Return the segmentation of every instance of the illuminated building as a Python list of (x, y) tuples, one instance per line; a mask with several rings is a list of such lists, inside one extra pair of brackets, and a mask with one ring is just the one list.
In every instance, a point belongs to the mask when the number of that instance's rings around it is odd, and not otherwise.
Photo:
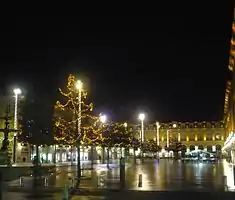
[[(180, 142), (183, 146), (184, 151), (196, 150), (198, 149), (205, 150), (209, 152), (221, 152), (221, 148), (224, 143), (225, 131), (225, 127), (223, 122), (208, 122), (202, 121), (204, 122), (180, 122), (160, 123), (159, 130), (159, 143), (163, 150), (163, 152), (168, 143), (175, 142)], [(157, 140), (157, 125), (150, 125), (146, 126), (145, 133), (146, 140)]]
[(234, 71), (235, 55), (235, 8), (234, 10), (234, 18), (232, 26), (232, 32), (231, 43), (229, 61), (228, 70), (229, 74), (225, 92), (224, 113), (224, 120), (226, 127), (226, 141), (225, 139), (223, 150), (227, 152), (229, 156), (232, 160), (232, 162), (235, 162), (235, 133), (235, 105), (235, 77)]

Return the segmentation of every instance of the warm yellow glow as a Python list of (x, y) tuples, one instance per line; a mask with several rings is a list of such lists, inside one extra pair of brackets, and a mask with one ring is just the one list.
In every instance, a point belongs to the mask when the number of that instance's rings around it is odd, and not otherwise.
[(180, 142), (181, 138), (180, 133), (178, 133), (178, 142)]
[(199, 140), (198, 139), (197, 135), (195, 135), (195, 141)]
[(77, 80), (75, 87), (76, 85), (76, 89), (81, 90), (83, 85), (83, 83), (79, 80)]
[(175, 124), (173, 124), (173, 128), (176, 128), (178, 126)]
[(160, 124), (161, 123), (157, 122), (156, 123), (157, 128), (160, 128)]
[(127, 127), (128, 125), (126, 121), (124, 124), (124, 127)]
[(206, 135), (204, 135), (204, 141), (206, 141)]
[(212, 140), (214, 141), (215, 140), (215, 136), (213, 134)]
[(189, 141), (189, 136), (186, 136), (186, 141)]
[(161, 141), (164, 141), (164, 136), (162, 136), (161, 139)]
[(224, 140), (224, 136), (221, 136), (221, 140)]

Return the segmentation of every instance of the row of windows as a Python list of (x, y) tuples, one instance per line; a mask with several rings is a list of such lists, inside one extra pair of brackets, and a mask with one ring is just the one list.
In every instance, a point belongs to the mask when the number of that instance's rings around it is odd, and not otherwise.
[[(217, 125), (219, 124), (178, 124), (160, 125), (160, 129), (174, 129), (175, 127), (175, 129), (192, 128), (225, 128), (224, 124), (222, 122), (221, 124)], [(145, 129), (149, 130), (153, 129), (151, 130), (155, 130), (158, 128), (154, 125), (148, 125), (150, 126), (146, 126)]]
[[(225, 134), (213, 133), (208, 134), (204, 133), (170, 133), (169, 136), (172, 137), (192, 137), (211, 138), (219, 139), (225, 136), (223, 135)], [(145, 136), (148, 137), (155, 137), (156, 135), (156, 133), (154, 132), (145, 132)], [(162, 137), (166, 137), (167, 135), (167, 133), (161, 133), (160, 131), (159, 136)], [(135, 134), (138, 135), (139, 135), (139, 133)]]
[[(175, 138), (175, 140), (182, 141), (220, 141), (222, 140), (223, 142), (224, 138), (223, 136), (221, 137), (205, 137), (207, 136), (201, 137), (197, 137), (199, 136), (191, 137), (187, 136), (185, 137), (179, 137)], [(166, 141), (167, 139), (167, 137), (161, 136), (159, 139), (162, 141)], [(152, 138), (156, 141), (156, 137)], [(169, 141), (170, 140), (173, 138), (169, 137)], [(146, 138), (148, 138), (147, 136)]]

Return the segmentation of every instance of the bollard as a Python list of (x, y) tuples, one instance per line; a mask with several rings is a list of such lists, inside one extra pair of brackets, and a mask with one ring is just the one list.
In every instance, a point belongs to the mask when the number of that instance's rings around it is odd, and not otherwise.
[(121, 189), (125, 189), (125, 159), (122, 157), (121, 156), (120, 163), (120, 187)]
[(142, 174), (139, 174), (138, 187), (142, 187)]
[(100, 180), (100, 176), (97, 176), (97, 187), (98, 189), (101, 183)]
[(63, 192), (63, 196), (62, 200), (68, 200), (69, 198), (69, 194), (68, 189), (66, 184), (65, 184)]
[(233, 172), (234, 184), (235, 186), (235, 165), (233, 168)]
[(2, 188), (3, 184), (3, 179), (1, 171), (0, 174), (0, 200), (4, 199), (3, 198), (3, 186)]
[(24, 178), (22, 177), (20, 177), (20, 186), (23, 186), (24, 184)]
[(228, 188), (227, 183), (227, 176), (223, 176), (223, 181), (225, 190), (226, 192)]
[(45, 177), (44, 180), (44, 185), (45, 187), (48, 186), (48, 177)]
[(72, 189), (75, 185), (74, 182), (75, 184), (74, 179), (75, 178), (71, 178), (71, 185)]

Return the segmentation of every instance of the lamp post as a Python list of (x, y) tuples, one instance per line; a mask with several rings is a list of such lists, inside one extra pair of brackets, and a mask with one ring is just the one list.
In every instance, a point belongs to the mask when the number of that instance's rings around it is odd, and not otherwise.
[(160, 123), (158, 122), (156, 122), (157, 132), (157, 146), (161, 145), (160, 144), (159, 139), (159, 133)]
[(138, 117), (141, 122), (141, 153), (142, 163), (143, 161), (143, 150), (144, 136), (144, 124), (145, 114), (142, 113), (138, 115), (140, 116)]
[(103, 125), (107, 120), (107, 116), (106, 115), (102, 115), (101, 113), (100, 117), (100, 121)]
[(139, 113), (139, 119), (141, 122), (141, 142), (144, 142), (144, 124), (145, 114), (141, 113), (140, 115)]
[(159, 152), (160, 150), (159, 145), (160, 147), (159, 134), (160, 124), (157, 120), (156, 124), (157, 130), (157, 148), (158, 146), (157, 156), (159, 159)]
[(76, 115), (77, 119), (77, 128), (78, 138), (79, 138), (77, 142), (77, 186), (79, 186), (81, 177), (81, 172), (80, 155), (80, 145), (81, 129), (81, 112), (82, 112), (81, 108), (82, 100), (81, 102), (82, 98), (82, 87), (83, 85), (81, 81), (79, 80), (78, 80), (75, 85), (77, 90), (78, 90), (78, 104), (77, 117)]
[(167, 130), (167, 148), (169, 148), (169, 130)]
[[(125, 158), (128, 154), (128, 149), (125, 145), (124, 150), (124, 156)], [(123, 124), (125, 129), (125, 132), (127, 132), (128, 123), (127, 122), (123, 122), (125, 123)], [(121, 149), (121, 157), (122, 159), (122, 154), (123, 152), (121, 147)]]
[[(99, 119), (101, 123), (102, 129), (101, 128), (103, 134), (104, 127), (103, 129), (105, 122), (106, 124), (107, 118), (107, 116), (102, 114), (100, 114)], [(105, 160), (105, 147), (103, 143), (102, 148), (102, 164), (104, 164)], [(109, 156), (109, 151), (107, 151), (107, 160), (110, 158), (108, 158)], [(108, 162), (107, 161), (107, 166), (108, 166)]]
[[(20, 88), (16, 88), (13, 90), (14, 94), (15, 102), (14, 106), (15, 104), (14, 109), (14, 130), (17, 131), (18, 129), (18, 102), (19, 96), (21, 93), (22, 92)], [(16, 138), (17, 134), (15, 131), (13, 138), (13, 163), (17, 162), (16, 161)]]

